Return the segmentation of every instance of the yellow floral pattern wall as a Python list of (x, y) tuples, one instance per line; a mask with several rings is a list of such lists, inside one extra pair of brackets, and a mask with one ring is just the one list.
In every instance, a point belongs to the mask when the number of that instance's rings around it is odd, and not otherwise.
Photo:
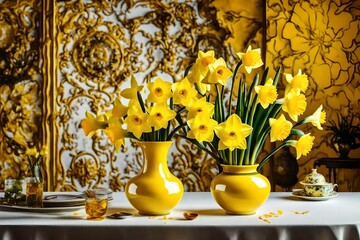
[[(237, 52), (246, 50), (248, 45), (261, 48), (266, 65), (272, 67), (272, 76), (277, 66), (282, 66), (284, 72), (296, 75), (299, 69), (309, 75), (310, 85), (307, 92), (308, 108), (304, 115), (311, 114), (319, 104), (323, 104), (329, 119), (336, 119), (336, 112), (353, 113), (359, 117), (360, 86), (359, 65), (359, 26), (360, 6), (359, 1), (344, 0), (302, 1), (246, 1), (242, 0), (128, 1), (98, 1), (76, 0), (68, 1), (25, 0), (9, 1), (0, 1), (0, 128), (0, 187), (6, 178), (27, 175), (27, 164), (23, 157), (24, 145), (45, 144), (50, 147), (50, 154), (43, 166), (47, 171), (48, 190), (71, 191), (99, 187), (109, 188), (115, 191), (122, 191), (126, 181), (141, 169), (141, 151), (132, 141), (121, 153), (116, 154), (104, 135), (96, 134), (94, 140), (85, 138), (79, 126), (86, 110), (98, 112), (108, 109), (121, 90), (128, 84), (125, 80), (132, 74), (145, 81), (160, 74), (171, 81), (179, 80), (187, 66), (195, 59), (198, 50), (214, 49), (218, 57), (223, 56), (229, 64), (234, 64)], [(214, 161), (207, 155), (183, 140), (176, 140), (168, 167), (182, 180), (187, 191), (207, 191), (212, 178), (217, 172)], [(312, 152), (298, 161), (300, 179), (312, 169), (314, 160), (323, 157), (337, 157), (337, 153), (328, 146), (325, 132), (315, 131), (316, 143)], [(360, 191), (359, 169), (349, 170), (338, 170), (338, 182), (341, 191)], [(360, 157), (358, 148), (350, 153), (350, 157)], [(271, 180), (272, 170), (268, 164), (265, 173)], [(327, 170), (321, 166), (320, 172), (327, 176)], [(268, 143), (266, 151), (274, 147)]]

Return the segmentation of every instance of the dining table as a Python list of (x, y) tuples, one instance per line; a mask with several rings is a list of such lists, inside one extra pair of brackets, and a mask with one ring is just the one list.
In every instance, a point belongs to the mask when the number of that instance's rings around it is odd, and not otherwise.
[[(229, 215), (215, 201), (210, 192), (185, 192), (180, 202), (168, 215), (158, 216), (152, 216), (140, 215), (129, 203), (124, 192), (113, 192), (104, 219), (88, 220), (83, 204), (74, 205), (38, 208), (16, 207), (0, 205), (0, 239), (5, 240), (71, 240), (98, 240), (109, 239), (120, 240), (124, 239), (157, 240), (167, 239), (172, 240), (220, 240), (224, 239), (235, 240), (241, 239), (250, 240), (274, 239), (285, 240), (289, 239), (294, 240), (330, 240), (334, 239), (347, 240), (360, 240), (360, 192), (340, 192), (331, 197), (320, 199), (313, 199), (289, 192), (271, 192), (266, 202), (253, 215)], [(122, 213), (124, 217), (119, 219), (110, 217), (115, 213)], [(48, 192), (44, 195), (50, 194), (70, 194), (62, 192)], [(193, 216), (193, 219), (184, 218), (184, 214)], [(73, 192), (71, 194), (82, 194)], [(4, 193), (0, 193), (1, 198)]]

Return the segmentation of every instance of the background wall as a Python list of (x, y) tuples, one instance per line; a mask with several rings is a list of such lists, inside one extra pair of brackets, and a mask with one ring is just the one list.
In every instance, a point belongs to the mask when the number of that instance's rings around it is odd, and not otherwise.
[[(112, 103), (122, 89), (129, 86), (128, 81), (130, 74), (135, 74), (137, 80), (143, 82), (158, 75), (170, 81), (180, 80), (185, 68), (195, 60), (198, 50), (214, 49), (217, 57), (223, 56), (229, 64), (234, 66), (236, 52), (245, 51), (248, 45), (261, 48), (266, 65), (272, 68), (271, 76), (278, 66), (282, 66), (284, 72), (296, 75), (299, 69), (309, 75), (310, 85), (307, 92), (308, 108), (304, 115), (312, 114), (321, 103), (326, 110), (328, 119), (336, 119), (336, 112), (353, 113), (359, 117), (359, 55), (359, 19), (360, 1), (265, 1), (220, 1), (193, 0), (175, 1), (30, 1), (4, 1), (0, 2), (0, 149), (0, 185), (7, 178), (27, 175), (27, 163), (24, 157), (24, 146), (43, 144), (49, 145), (49, 156), (44, 164), (47, 171), (48, 190), (71, 191), (99, 187), (110, 188), (115, 191), (123, 190), (125, 182), (141, 169), (141, 151), (135, 144), (129, 141), (127, 147), (116, 154), (104, 135), (98, 133), (93, 140), (84, 136), (79, 124), (86, 110), (99, 113), (111, 108)], [(171, 153), (170, 169), (183, 181), (186, 191), (207, 191), (212, 177), (218, 173), (214, 161), (205, 154), (186, 142), (177, 139)], [(337, 153), (326, 144), (325, 131), (313, 131), (317, 142), (309, 155), (298, 160), (299, 170), (297, 176), (300, 180), (311, 170), (314, 160), (323, 157), (338, 157)], [(341, 191), (360, 191), (360, 170), (338, 170), (338, 183)], [(264, 168), (264, 173), (272, 180), (276, 161)], [(358, 148), (350, 153), (350, 157), (360, 157), (360, 152)], [(318, 170), (326, 176), (328, 171), (323, 167)], [(263, 152), (269, 151), (273, 146), (268, 143)], [(272, 189), (280, 191), (280, 186)]]

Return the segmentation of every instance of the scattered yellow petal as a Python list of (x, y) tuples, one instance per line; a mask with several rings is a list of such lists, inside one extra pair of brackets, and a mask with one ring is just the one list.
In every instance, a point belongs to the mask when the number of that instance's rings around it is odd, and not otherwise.
[(183, 215), (187, 220), (193, 220), (198, 217), (198, 214), (193, 212), (184, 212)]
[(296, 211), (292, 211), (293, 213), (302, 215), (305, 214), (309, 213), (309, 211), (302, 212)]

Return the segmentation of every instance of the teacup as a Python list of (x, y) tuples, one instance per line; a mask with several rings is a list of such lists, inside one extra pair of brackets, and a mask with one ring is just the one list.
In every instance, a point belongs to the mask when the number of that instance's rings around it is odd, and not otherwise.
[(299, 182), (303, 185), (305, 193), (307, 196), (316, 197), (324, 197), (331, 196), (334, 192), (334, 188), (337, 187), (337, 184), (327, 183), (328, 182), (316, 184), (305, 183), (307, 182), (301, 181), (303, 182)]

